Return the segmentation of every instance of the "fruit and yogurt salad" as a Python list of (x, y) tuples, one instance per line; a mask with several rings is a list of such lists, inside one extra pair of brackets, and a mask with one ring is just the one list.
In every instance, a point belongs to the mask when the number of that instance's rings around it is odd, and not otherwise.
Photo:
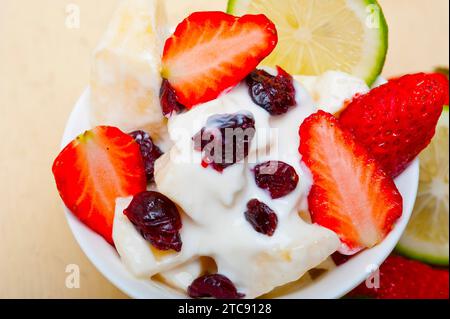
[[(258, 298), (293, 282), (314, 280), (313, 269), (333, 271), (332, 253), (351, 256), (377, 245), (389, 234), (402, 214), (403, 201), (394, 181), (431, 141), (444, 104), (448, 103), (448, 79), (438, 74), (413, 74), (372, 85), (381, 70), (379, 51), (386, 47), (382, 38), (369, 34), (365, 49), (360, 58), (349, 49), (354, 68), (334, 69), (328, 64), (324, 71), (318, 58), (303, 74), (273, 63), (282, 54), (282, 61), (299, 57), (290, 49), (285, 52), (286, 40), (268, 14), (232, 14), (220, 12), (197, 12), (190, 15), (171, 32), (165, 26), (164, 0), (124, 0), (120, 5), (105, 36), (94, 54), (90, 94), (91, 98), (90, 113), (93, 128), (80, 135), (62, 150), (54, 162), (53, 171), (60, 195), (69, 210), (116, 249), (121, 259), (132, 275), (194, 298)], [(333, 10), (324, 6), (320, 13), (325, 16)], [(309, 63), (306, 57), (294, 63)], [(341, 67), (351, 65), (338, 60)], [(306, 47), (312, 56), (314, 49)], [(236, 8), (235, 0), (229, 8)]]

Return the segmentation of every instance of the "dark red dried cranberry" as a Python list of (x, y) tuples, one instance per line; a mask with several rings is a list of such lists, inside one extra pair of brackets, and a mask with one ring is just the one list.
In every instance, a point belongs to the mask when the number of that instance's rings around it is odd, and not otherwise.
[(170, 117), (174, 113), (180, 113), (186, 109), (184, 105), (180, 104), (177, 99), (176, 93), (173, 88), (170, 84), (168, 80), (164, 79), (163, 80), (160, 91), (160, 102), (162, 109), (162, 111), (165, 117)]
[(337, 266), (339, 266), (345, 263), (350, 260), (353, 256), (344, 255), (339, 253), (340, 252), (335, 252), (335, 253), (331, 255), (331, 257), (334, 262)]
[(297, 186), (299, 181), (299, 177), (294, 168), (286, 163), (278, 161), (269, 161), (256, 166), (254, 170), (256, 184), (261, 188), (267, 190), (273, 199), (277, 199), (285, 196), (292, 192)]
[(197, 278), (188, 288), (188, 295), (192, 298), (205, 298), (212, 297), (218, 299), (239, 299), (245, 297), (245, 295), (238, 292), (234, 284), (226, 277), (217, 273), (212, 275), (208, 275)]
[(154, 181), (154, 166), (155, 162), (163, 153), (154, 143), (152, 139), (149, 134), (143, 131), (136, 131), (129, 134), (131, 135), (139, 145), (142, 157), (143, 157), (146, 175), (149, 183)]
[(210, 165), (216, 170), (220, 172), (232, 165), (245, 159), (248, 155), (251, 143), (255, 135), (255, 121), (252, 113), (238, 113), (236, 114), (228, 114), (214, 115), (208, 118), (206, 125), (202, 130), (193, 137), (195, 150), (204, 152), (204, 161), (203, 166)]
[(182, 227), (182, 221), (178, 210), (175, 204), (168, 198), (161, 193), (147, 191), (139, 194), (134, 197), (128, 208), (124, 209), (124, 213), (134, 225), (144, 238), (156, 248), (163, 251), (170, 250), (181, 251), (182, 243), (179, 232)]
[(272, 115), (279, 115), (287, 113), (290, 107), (296, 106), (296, 101), (295, 97), (296, 93), (294, 88), (292, 76), (279, 67), (278, 68), (278, 76), (273, 76), (263, 70), (255, 70), (247, 76), (246, 81), (249, 88), (249, 93), (254, 103), (260, 106)]
[(263, 234), (268, 236), (272, 236), (277, 228), (278, 220), (276, 213), (269, 207), (265, 204), (256, 199), (250, 200), (247, 205), (247, 210), (245, 213), (246, 220), (251, 224), (256, 231)]

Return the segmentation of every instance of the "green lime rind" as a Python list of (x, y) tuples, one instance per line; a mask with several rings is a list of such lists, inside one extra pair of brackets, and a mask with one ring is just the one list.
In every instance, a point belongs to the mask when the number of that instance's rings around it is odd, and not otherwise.
[[(370, 88), (382, 72), (384, 67), (388, 50), (389, 44), (389, 30), (387, 22), (384, 14), (382, 9), (377, 0), (361, 0), (366, 6), (373, 5), (377, 6), (379, 10), (380, 16), (380, 26), (377, 53), (374, 58), (374, 62), (372, 66), (368, 67), (367, 75), (362, 77)], [(251, 0), (229, 0), (227, 7), (227, 13), (235, 15), (241, 15), (246, 14), (248, 10), (248, 6)]]
[(442, 256), (431, 254), (426, 251), (418, 251), (417, 247), (411, 248), (410, 245), (400, 243), (396, 246), (395, 251), (400, 254), (411, 259), (417, 260), (431, 265), (437, 266), (448, 267), (449, 265), (449, 259), (448, 255), (446, 256)]
[(371, 73), (364, 79), (370, 88), (373, 84), (381, 74), (384, 68), (385, 63), (389, 46), (389, 28), (383, 11), (377, 0), (365, 0), (366, 5), (376, 5), (379, 9), (380, 15), (380, 19), (379, 46), (375, 60), (376, 61)]

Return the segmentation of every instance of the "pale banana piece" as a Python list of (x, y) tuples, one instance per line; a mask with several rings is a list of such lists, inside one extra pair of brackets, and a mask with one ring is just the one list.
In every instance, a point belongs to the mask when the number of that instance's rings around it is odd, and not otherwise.
[(189, 285), (205, 271), (209, 271), (216, 266), (211, 266), (206, 257), (199, 258), (191, 257), (181, 254), (168, 253), (165, 257), (163, 252), (157, 252), (148, 241), (146, 241), (123, 212), (129, 205), (132, 200), (132, 197), (116, 199), (116, 208), (113, 226), (113, 237), (115, 245), (122, 262), (126, 267), (135, 277), (143, 279), (152, 279), (160, 282), (172, 288), (185, 293)]
[(316, 279), (318, 278), (312, 275), (315, 271), (327, 272), (337, 267), (330, 256), (324, 262), (308, 272), (304, 274), (301, 278), (296, 281), (291, 282), (287, 284), (276, 288), (273, 291), (261, 297), (264, 299), (273, 299), (283, 297), (292, 293), (296, 292), (305, 287), (313, 283)]
[(161, 272), (156, 276), (152, 279), (159, 281), (165, 285), (169, 287), (179, 291), (185, 294), (192, 282), (196, 279), (202, 275), (203, 268), (201, 263), (199, 259), (195, 259), (188, 262), (187, 263), (173, 269)]
[(167, 121), (162, 113), (159, 100), (159, 92), (162, 80), (160, 75), (162, 50), (166, 36), (166, 15), (163, 0), (122, 0), (113, 16), (109, 26), (94, 54), (91, 78), (91, 120), (93, 125), (108, 125), (115, 126), (126, 132), (142, 129), (150, 133), (155, 142), (161, 144), (167, 139)]
[(177, 267), (170, 270), (164, 271), (158, 274), (158, 276), (153, 280), (158, 280), (164, 284), (183, 293), (187, 292), (190, 285), (198, 278), (206, 274), (211, 274), (217, 272), (217, 266), (212, 258), (208, 257), (198, 257), (200, 258), (195, 258)]
[(122, 261), (130, 272), (137, 277), (146, 277), (151, 274), (156, 263), (156, 259), (152, 253), (150, 244), (136, 231), (133, 224), (129, 221), (128, 217), (123, 214), (124, 209), (126, 209), (130, 203), (132, 199), (131, 197), (127, 198), (118, 198), (116, 201), (116, 208), (113, 226), (113, 239), (117, 250), (120, 256)]
[(301, 278), (296, 281), (291, 282), (287, 284), (276, 288), (270, 292), (262, 296), (261, 295), (261, 299), (271, 299), (286, 298), (286, 296), (292, 293), (296, 292), (314, 282), (314, 280), (309, 273), (305, 273)]
[(316, 107), (319, 109), (332, 114), (338, 114), (344, 110), (346, 106), (346, 102), (349, 101), (358, 94), (364, 94), (369, 92), (369, 88), (365, 82), (365, 81), (349, 74), (338, 71), (328, 71), (319, 76), (301, 76), (297, 75), (293, 77), (303, 85), (310, 94), (314, 101)]
[(113, 225), (113, 238), (116, 249), (123, 263), (130, 272), (138, 278), (144, 278), (148, 279), (162, 271), (169, 270), (180, 266), (192, 258), (191, 256), (183, 253), (179, 254), (172, 252), (162, 252), (154, 249), (150, 243), (144, 239), (142, 235), (138, 232), (133, 224), (123, 212), (128, 207), (132, 200), (132, 196), (127, 198), (116, 198), (115, 215)]
[(316, 267), (316, 269), (324, 270), (329, 271), (337, 267), (335, 263), (331, 257), (328, 257), (324, 262)]

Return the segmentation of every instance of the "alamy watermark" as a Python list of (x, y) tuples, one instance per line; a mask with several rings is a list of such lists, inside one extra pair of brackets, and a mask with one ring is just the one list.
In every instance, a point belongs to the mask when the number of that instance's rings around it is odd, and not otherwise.
[(365, 284), (368, 289), (378, 289), (381, 287), (380, 284), (380, 273), (379, 266), (374, 264), (370, 264), (372, 265), (367, 266), (366, 271), (369, 275), (370, 276), (366, 278)]
[(80, 269), (78, 265), (74, 264), (70, 264), (66, 266), (65, 272), (67, 275), (65, 280), (65, 284), (66, 288), (71, 289), (79, 289), (80, 287)]
[(65, 12), (66, 13), (65, 24), (66, 28), (71, 29), (80, 29), (81, 23), (81, 15), (80, 17), (81, 12), (80, 7), (76, 4), (71, 3), (66, 5)]

